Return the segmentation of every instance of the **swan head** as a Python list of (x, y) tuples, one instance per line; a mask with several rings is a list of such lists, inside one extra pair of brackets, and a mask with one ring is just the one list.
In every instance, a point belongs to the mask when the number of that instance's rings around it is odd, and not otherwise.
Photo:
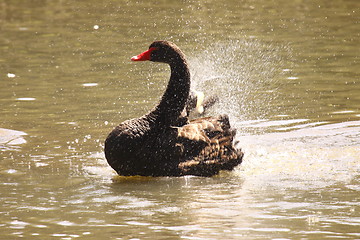
[(180, 49), (173, 43), (168, 41), (160, 40), (162, 41), (156, 41), (151, 44), (148, 50), (138, 55), (131, 58), (132, 61), (148, 61), (146, 60), (157, 62), (161, 62), (170, 64), (177, 61), (181, 60), (184, 61), (184, 55)]

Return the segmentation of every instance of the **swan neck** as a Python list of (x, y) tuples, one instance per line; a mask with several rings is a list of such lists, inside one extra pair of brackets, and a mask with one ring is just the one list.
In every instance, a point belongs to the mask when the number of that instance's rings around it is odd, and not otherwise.
[(169, 126), (175, 123), (179, 117), (185, 106), (187, 99), (189, 95), (190, 87), (190, 74), (186, 59), (182, 57), (177, 60), (170, 63), (171, 75), (166, 90), (163, 95), (159, 104), (152, 113), (156, 116), (156, 121), (163, 125)]

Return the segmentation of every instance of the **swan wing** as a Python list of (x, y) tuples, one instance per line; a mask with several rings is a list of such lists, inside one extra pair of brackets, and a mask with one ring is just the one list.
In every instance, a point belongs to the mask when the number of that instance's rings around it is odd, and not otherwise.
[(190, 123), (178, 129), (178, 145), (182, 153), (182, 158), (179, 167), (184, 175), (195, 175), (210, 176), (216, 174), (221, 170), (231, 170), (241, 162), (243, 155), (241, 150), (234, 148), (233, 141), (236, 131), (230, 127), (229, 120), (226, 115), (222, 115), (216, 118), (213, 117), (201, 118), (190, 121)]

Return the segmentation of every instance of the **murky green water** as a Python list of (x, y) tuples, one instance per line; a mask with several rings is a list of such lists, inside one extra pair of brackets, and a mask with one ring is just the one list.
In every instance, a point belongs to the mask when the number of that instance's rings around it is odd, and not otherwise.
[[(189, 1), (13, 1), (0, 0), (0, 215), (1, 239), (296, 239), (360, 239), (360, 71), (359, 65), (360, 47), (359, 24), (360, 4), (357, 0), (341, 1)], [(130, 63), (130, 57), (143, 51), (154, 39), (166, 39), (176, 42), (190, 59), (194, 87), (221, 96), (221, 101), (210, 114), (227, 113), (238, 130), (238, 137), (246, 154), (243, 164), (233, 172), (210, 178), (191, 177), (171, 178), (119, 178), (107, 165), (102, 152), (104, 139), (113, 126), (126, 119), (143, 115), (156, 104), (165, 87), (169, 72), (166, 66), (153, 63)]]

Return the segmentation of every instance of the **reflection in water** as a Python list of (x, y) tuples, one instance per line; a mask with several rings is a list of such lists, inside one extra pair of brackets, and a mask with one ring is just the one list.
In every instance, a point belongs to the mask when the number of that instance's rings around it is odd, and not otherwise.
[[(0, 102), (0, 214), (1, 239), (176, 239), (359, 239), (360, 144), (358, 60), (358, 4), (357, 0), (343, 1), (280, 1), (275, 4), (271, 1), (178, 1), (153, 3), (149, 1), (80, 1), (75, 4), (65, 1), (0, 1)], [(106, 163), (102, 152), (103, 140), (114, 125), (126, 119), (139, 116), (153, 107), (162, 93), (169, 74), (167, 67), (155, 65), (134, 66), (128, 59), (155, 39), (173, 40), (184, 50), (192, 66), (193, 86), (221, 95), (221, 102), (213, 110), (212, 114), (227, 112), (238, 129), (238, 139), (246, 154), (244, 163), (234, 171), (211, 178), (188, 177), (164, 178), (118, 177)]]
[[(96, 153), (89, 157), (83, 156), (86, 160), (82, 167), (69, 165), (70, 173), (61, 165), (56, 166), (46, 158), (51, 166), (40, 166), (30, 172), (22, 170), (12, 170), (2, 171), (2, 195), (3, 209), (8, 213), (3, 216), (3, 226), (11, 236), (73, 238), (82, 237), (94, 239), (100, 235), (107, 238), (126, 237), (142, 238), (173, 237), (209, 239), (213, 238), (246, 239), (251, 235), (252, 239), (275, 238), (292, 238), (296, 235), (316, 239), (325, 236), (334, 237), (338, 236), (357, 237), (357, 223), (359, 208), (358, 194), (359, 188), (359, 144), (352, 141), (358, 138), (360, 123), (305, 125), (303, 121), (273, 121), (261, 121), (271, 126), (285, 128), (291, 125), (295, 130), (239, 137), (246, 153), (246, 160), (237, 170), (211, 178), (188, 177), (176, 178), (119, 177), (106, 165), (102, 153)], [(82, 147), (80, 143), (74, 146), (77, 152)], [(21, 192), (21, 198), (15, 196)], [(24, 174), (32, 174), (30, 178)], [(336, 228), (338, 231), (327, 230)], [(324, 144), (326, 138), (330, 139)]]

